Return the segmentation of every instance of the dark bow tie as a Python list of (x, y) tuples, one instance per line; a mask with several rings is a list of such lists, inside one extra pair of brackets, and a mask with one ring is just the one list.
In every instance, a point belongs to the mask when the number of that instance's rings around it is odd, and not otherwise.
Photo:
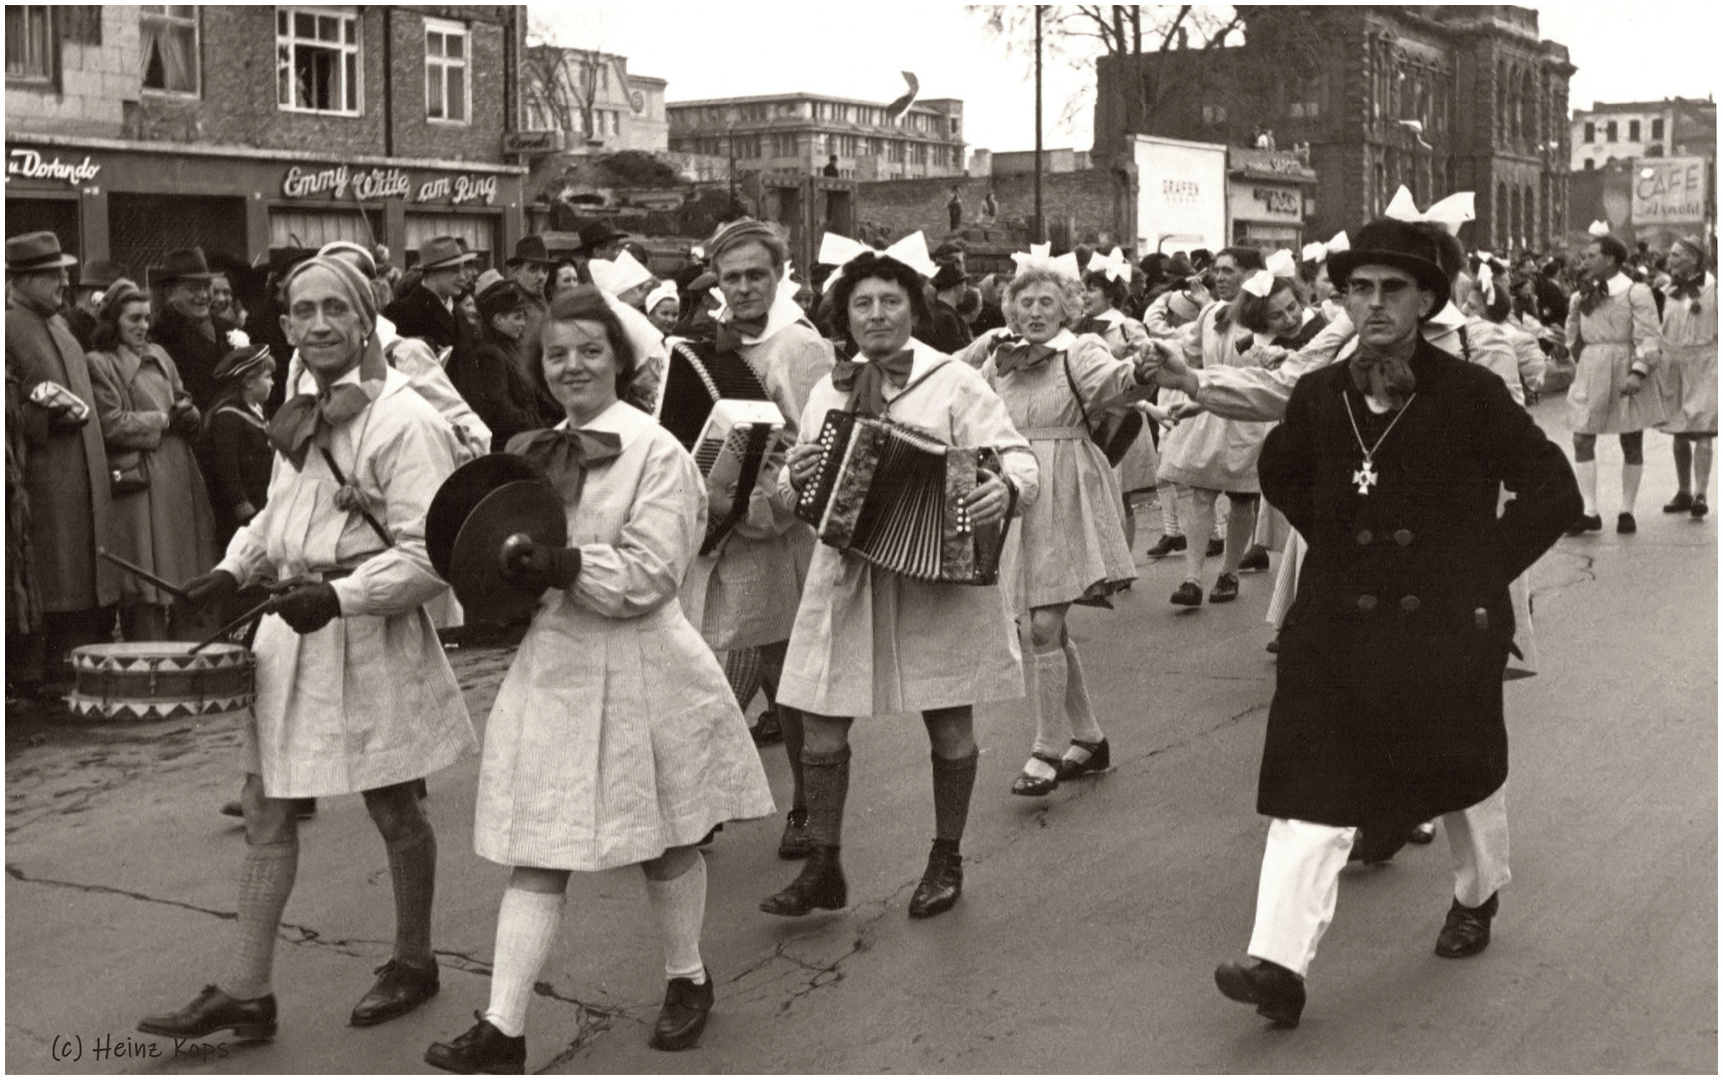
[(1104, 336), (1112, 328), (1113, 324), (1097, 316), (1086, 316), (1078, 326), (1074, 328), (1074, 333), (1081, 334), (1093, 334), (1099, 336)]
[(268, 436), (274, 448), (289, 460), (297, 470), (303, 470), (306, 456), (313, 441), (327, 449), (330, 434), (334, 428), (356, 417), (370, 404), (371, 398), (362, 385), (347, 383), (318, 394), (303, 393), (295, 396), (284, 403), (268, 425)]
[(1034, 367), (1060, 352), (1045, 344), (1032, 344), (1015, 335), (1002, 337), (996, 346), (993, 356), (998, 374), (1005, 375), (1020, 367)]
[(1393, 356), (1372, 354), (1361, 347), (1350, 359), (1349, 368), (1354, 385), (1363, 394), (1389, 403), (1391, 409), (1397, 411), (1402, 408), (1416, 390), (1416, 380), (1408, 360)]
[(882, 415), (886, 406), (882, 385), (887, 379), (896, 388), (901, 389), (907, 384), (914, 358), (913, 350), (906, 349), (881, 360), (869, 360), (837, 359), (832, 374), (832, 382), (836, 389), (849, 393), (857, 411), (867, 415)]
[(716, 322), (715, 327), (714, 343), (720, 351), (733, 352), (748, 344), (744, 337), (757, 340), (764, 331), (767, 319), (763, 317), (758, 319), (746, 320), (733, 318), (727, 322)]
[(1701, 310), (1697, 303), (1702, 294), (1706, 275), (1702, 272), (1688, 278), (1677, 278), (1672, 280), (1667, 298), (1679, 300), (1691, 298), (1695, 302), (1692, 310), (1695, 314)]
[(587, 469), (602, 462), (616, 458), (622, 450), (619, 435), (611, 432), (596, 432), (579, 429), (544, 429), (522, 433), (509, 441), (506, 452), (521, 456), (545, 473), (569, 505), (577, 504), (580, 498)]

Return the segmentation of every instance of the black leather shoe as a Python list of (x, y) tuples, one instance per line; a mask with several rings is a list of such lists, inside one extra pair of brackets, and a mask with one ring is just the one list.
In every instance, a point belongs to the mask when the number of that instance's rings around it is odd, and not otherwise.
[(927, 868), (910, 901), (908, 915), (912, 918), (929, 918), (949, 910), (962, 895), (962, 858), (954, 845), (943, 845), (936, 840), (929, 856)]
[(260, 1041), (273, 1039), (277, 1029), (277, 1008), (274, 994), (243, 1001), (232, 998), (212, 984), (207, 986), (186, 1006), (173, 1012), (146, 1017), (138, 1023), (137, 1030), (143, 1033), (178, 1039), (198, 1038), (229, 1029), (237, 1041)]
[(1081, 776), (1102, 773), (1110, 768), (1110, 745), (1104, 736), (1100, 741), (1091, 743), (1073, 739), (1070, 747), (1086, 752), (1088, 756), (1082, 762), (1067, 755), (1061, 759), (1058, 778), (1061, 783)]
[(1601, 515), (1593, 514), (1580, 516), (1566, 531), (1567, 536), (1577, 536), (1589, 532), (1601, 531), (1603, 524)]
[(1708, 504), (1704, 495), (1694, 497), (1689, 513), (1692, 518), (1697, 519), (1703, 519), (1708, 513)]
[(423, 1058), (427, 1064), (448, 1071), (463, 1074), (524, 1074), (525, 1054), (525, 1036), (514, 1037), (506, 1036), (478, 1012), (474, 1012), (478, 1023), (450, 1043), (432, 1043)]
[(1498, 894), (1493, 894), (1484, 904), (1474, 908), (1464, 907), (1456, 898), (1452, 903), (1434, 950), (1436, 955), (1446, 958), (1466, 958), (1482, 952), (1490, 942), (1492, 920), (1499, 908)]
[(785, 826), (778, 849), (778, 857), (784, 861), (806, 859), (814, 848), (807, 828), (807, 808), (792, 808), (788, 813)]
[(1385, 864), (1411, 840), (1411, 826), (1383, 824), (1375, 826), (1358, 828), (1353, 845), (1348, 855), (1348, 862), (1361, 861), (1371, 865)]
[(1170, 597), (1170, 603), (1175, 605), (1192, 607), (1201, 605), (1203, 601), (1203, 594), (1199, 584), (1191, 581), (1184, 581)]
[(1212, 539), (1208, 541), (1205, 553), (1205, 557), (1210, 558), (1220, 557), (1224, 551), (1224, 539)]
[(1236, 573), (1221, 573), (1209, 595), (1209, 603), (1223, 603), (1235, 600), (1239, 594), (1239, 581)]
[(843, 875), (839, 858), (839, 846), (812, 846), (798, 877), (785, 889), (761, 902), (760, 909), (765, 913), (788, 917), (804, 916), (815, 909), (839, 910), (847, 905), (847, 882)]
[(440, 988), (438, 969), (434, 966), (428, 970), (411, 967), (392, 958), (375, 971), (381, 977), (355, 1007), (350, 1017), (350, 1025), (357, 1027), (373, 1026), (406, 1014), (436, 995)]
[(704, 970), (705, 982), (696, 985), (691, 978), (673, 978), (668, 981), (665, 999), (649, 1043), (653, 1049), (664, 1051), (680, 1051), (692, 1046), (704, 1029), (714, 1001), (713, 983), (709, 970)]
[(1637, 532), (1636, 521), (1632, 513), (1623, 512), (1619, 514), (1616, 529), (1617, 534), (1632, 534)]
[(1693, 496), (1687, 492), (1678, 492), (1673, 499), (1662, 507), (1663, 513), (1682, 513), (1690, 511), (1693, 504)]
[(1249, 547), (1240, 560), (1238, 570), (1242, 572), (1249, 572), (1266, 571), (1270, 565), (1268, 550), (1260, 544), (1254, 544)]
[(1145, 551), (1145, 555), (1150, 558), (1158, 559), (1174, 553), (1185, 551), (1187, 546), (1186, 538), (1181, 535), (1174, 536), (1163, 534), (1157, 542)]
[(1268, 642), (1265, 647), (1265, 651), (1274, 654), (1278, 654), (1280, 647), (1278, 632), (1275, 637)]
[(1304, 980), (1289, 969), (1265, 960), (1260, 960), (1250, 967), (1233, 961), (1224, 963), (1215, 970), (1215, 983), (1224, 995), (1233, 1000), (1256, 1005), (1259, 1014), (1278, 1024), (1295, 1027), (1298, 1023), (1306, 1000)]

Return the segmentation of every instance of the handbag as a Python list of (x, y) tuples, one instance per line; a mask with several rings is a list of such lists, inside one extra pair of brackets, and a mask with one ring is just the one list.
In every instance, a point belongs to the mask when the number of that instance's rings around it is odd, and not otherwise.
[(1065, 376), (1092, 442), (1101, 450), (1110, 466), (1115, 467), (1123, 460), (1144, 427), (1143, 415), (1136, 409), (1128, 409), (1104, 416), (1099, 431), (1091, 421), (1071, 371), (1068, 354), (1061, 355)]
[(141, 449), (109, 455), (111, 490), (112, 495), (127, 495), (145, 490), (149, 487), (150, 475), (147, 458)]

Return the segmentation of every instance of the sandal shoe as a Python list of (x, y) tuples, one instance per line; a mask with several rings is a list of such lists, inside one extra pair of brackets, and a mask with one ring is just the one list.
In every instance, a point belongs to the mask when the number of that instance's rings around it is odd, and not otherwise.
[(1032, 753), (1030, 761), (1039, 761), (1051, 767), (1054, 773), (1046, 778), (1030, 772), (1027, 763), (1024, 769), (1012, 784), (1011, 794), (1029, 797), (1038, 797), (1048, 795), (1057, 788), (1061, 779), (1062, 759), (1039, 753)]
[[(1058, 780), (1063, 782), (1082, 776), (1102, 773), (1110, 770), (1110, 745), (1104, 736), (1099, 742), (1086, 742), (1073, 739), (1060, 763)], [(1071, 756), (1074, 750), (1083, 752), (1086, 756), (1080, 760)]]

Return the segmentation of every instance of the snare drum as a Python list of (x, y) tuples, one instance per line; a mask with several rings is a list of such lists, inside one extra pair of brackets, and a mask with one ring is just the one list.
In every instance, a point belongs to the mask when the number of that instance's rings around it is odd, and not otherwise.
[(193, 654), (191, 642), (132, 642), (83, 646), (71, 651), (75, 689), (67, 701), (73, 714), (87, 718), (154, 720), (227, 712), (249, 707), (254, 699), (254, 658), (242, 645), (214, 643)]

